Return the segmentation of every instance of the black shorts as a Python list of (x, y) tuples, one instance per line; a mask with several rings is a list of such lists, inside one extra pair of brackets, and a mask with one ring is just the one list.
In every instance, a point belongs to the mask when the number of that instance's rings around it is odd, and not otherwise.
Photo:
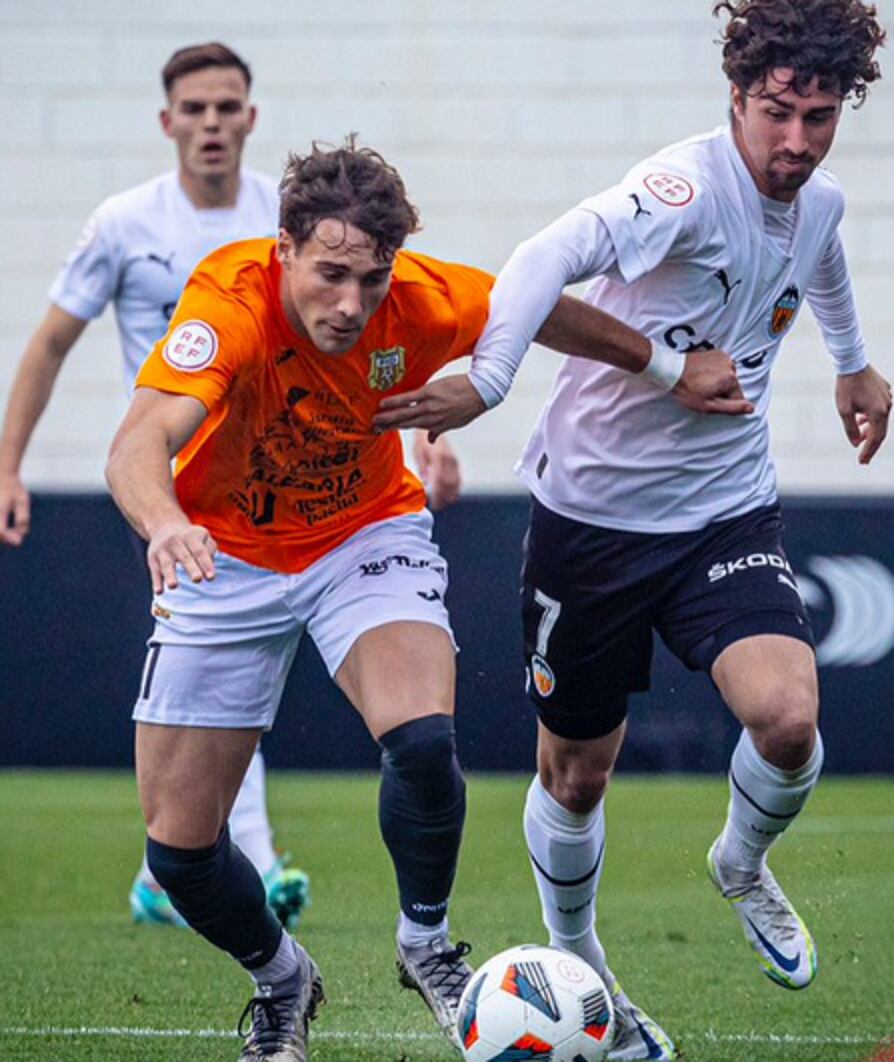
[(649, 534), (605, 529), (562, 517), (534, 500), (521, 579), (527, 690), (545, 727), (560, 736), (575, 739), (597, 738), (612, 731), (626, 716), (628, 694), (649, 689), (654, 629), (688, 669), (709, 672), (718, 655), (734, 641), (757, 634), (783, 634), (814, 645), (812, 628), (782, 544), (783, 526), (778, 506), (764, 507), (691, 533)]

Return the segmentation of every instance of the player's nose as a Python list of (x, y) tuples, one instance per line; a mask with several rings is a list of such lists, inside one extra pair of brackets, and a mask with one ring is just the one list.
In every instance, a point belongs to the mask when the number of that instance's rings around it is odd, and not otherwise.
[(344, 317), (350, 319), (356, 319), (361, 315), (362, 309), (362, 300), (360, 286), (358, 283), (352, 283), (350, 282), (343, 285), (340, 291), (340, 295), (338, 307), (339, 313)]
[(220, 117), (218, 109), (215, 105), (210, 104), (204, 109), (203, 120), (203, 124), (206, 129), (214, 129), (219, 127), (220, 123)]
[(809, 141), (805, 124), (800, 118), (794, 118), (788, 125), (786, 132), (785, 145), (785, 149), (791, 156), (800, 156), (804, 154), (808, 151)]

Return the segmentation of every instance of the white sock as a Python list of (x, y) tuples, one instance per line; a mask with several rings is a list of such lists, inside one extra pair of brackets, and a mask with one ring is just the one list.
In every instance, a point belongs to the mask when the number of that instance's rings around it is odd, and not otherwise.
[(566, 810), (545, 789), (536, 775), (528, 791), (524, 815), (524, 830), (541, 904), (544, 924), (549, 931), (551, 943), (578, 954), (602, 975), (605, 970), (605, 954), (595, 930), (596, 895), (602, 871), (605, 836), (603, 800), (588, 814), (579, 814)]
[(140, 868), (136, 877), (136, 880), (156, 889), (161, 889), (154, 876), (149, 869), (145, 854), (144, 854)]
[(271, 986), (292, 977), (298, 968), (298, 961), (294, 942), (287, 932), (283, 931), (277, 951), (272, 959), (262, 967), (249, 971), (250, 975), (256, 984), (260, 986)]
[(272, 831), (267, 814), (265, 768), (262, 756), (259, 749), (254, 753), (230, 814), (229, 823), (231, 839), (247, 857), (265, 880), (278, 862), (272, 841)]
[(418, 947), (435, 940), (446, 939), (448, 932), (448, 921), (446, 917), (434, 925), (425, 925), (414, 921), (409, 918), (401, 911), (399, 915), (397, 935), (400, 943), (404, 947), (409, 948)]
[(743, 731), (732, 756), (729, 775), (730, 798), (726, 822), (716, 850), (725, 884), (733, 887), (737, 884), (748, 885), (759, 874), (768, 849), (799, 814), (817, 782), (823, 764), (823, 744), (818, 730), (814, 749), (806, 763), (795, 771), (785, 771), (771, 764), (760, 756), (747, 730)]

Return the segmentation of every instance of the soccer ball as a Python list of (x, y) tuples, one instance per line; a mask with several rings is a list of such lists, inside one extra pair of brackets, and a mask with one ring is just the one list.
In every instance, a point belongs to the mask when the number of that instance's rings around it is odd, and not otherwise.
[(458, 1008), (457, 1030), (465, 1062), (500, 1062), (504, 1060), (539, 1062), (598, 1062), (606, 1057), (613, 1038), (614, 1014), (610, 994), (596, 972), (579, 957), (561, 949), (534, 945), (522, 945), (505, 950), (485, 962), (475, 973), (464, 990)]

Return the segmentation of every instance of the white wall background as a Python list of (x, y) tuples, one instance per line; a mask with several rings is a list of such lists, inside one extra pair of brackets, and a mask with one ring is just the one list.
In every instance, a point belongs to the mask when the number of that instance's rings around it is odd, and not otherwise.
[[(516, 243), (575, 202), (615, 181), (634, 161), (659, 146), (720, 123), (726, 115), (726, 91), (709, 0), (640, 0), (627, 4), (570, 0), (258, 0), (0, 0), (0, 172), (3, 192), (0, 208), (0, 403), (5, 407), (11, 376), (27, 336), (44, 312), (47, 288), (90, 211), (103, 198), (171, 166), (173, 148), (158, 130), (159, 70), (176, 46), (221, 38), (252, 64), (261, 120), (245, 155), (248, 165), (276, 174), (288, 149), (304, 149), (312, 138), (337, 140), (353, 129), (399, 167), (427, 225), (414, 244), (419, 250), (497, 270)], [(881, 54), (890, 80), (875, 87), (864, 110), (846, 113), (829, 166), (841, 178), (850, 200), (843, 231), (872, 360), (890, 379), (894, 371), (894, 63)], [(894, 492), (894, 442), (869, 469), (858, 469), (833, 409), (833, 371), (806, 310), (777, 367), (773, 427), (781, 487), (790, 492)], [(115, 335), (109, 314), (89, 328), (67, 362), (25, 464), (26, 479), (34, 489), (100, 487), (105, 450), (124, 407)], [(556, 356), (533, 350), (508, 403), (457, 437), (469, 489), (516, 489), (510, 470), (549, 386)], [(878, 0), (879, 13), (894, 35), (894, 0)]]

